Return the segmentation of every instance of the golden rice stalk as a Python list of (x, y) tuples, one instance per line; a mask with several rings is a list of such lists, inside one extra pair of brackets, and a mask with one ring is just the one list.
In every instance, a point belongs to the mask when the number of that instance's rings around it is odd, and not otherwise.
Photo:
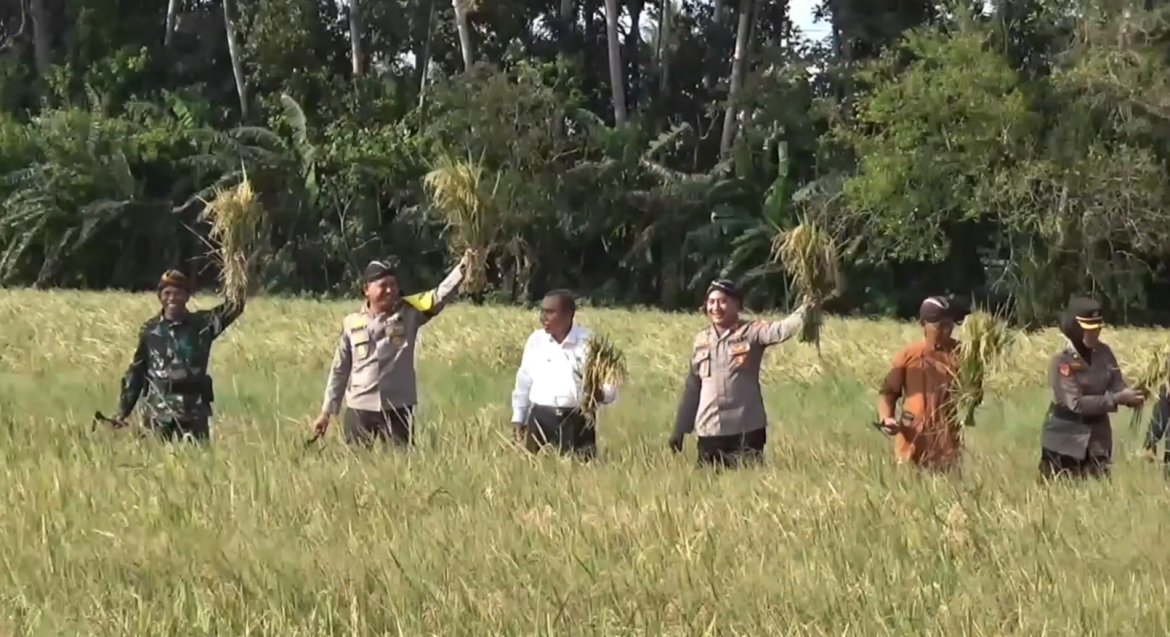
[(806, 302), (811, 304), (799, 340), (806, 343), (814, 343), (819, 348), (822, 319), (820, 303), (840, 289), (842, 280), (839, 263), (838, 245), (830, 234), (807, 219), (803, 219), (801, 224), (791, 230), (775, 235), (772, 247), (772, 260), (781, 264), (792, 283), (794, 289)]
[(210, 237), (219, 247), (211, 252), (220, 265), (219, 279), (227, 300), (233, 303), (242, 303), (247, 294), (249, 278), (249, 268), (260, 249), (261, 231), (267, 219), (266, 213), (256, 196), (250, 181), (245, 174), (244, 179), (234, 187), (228, 189), (216, 188), (212, 201), (206, 201), (200, 219), (211, 223)]
[(1144, 392), (1147, 397), (1146, 403), (1141, 407), (1132, 409), (1131, 426), (1140, 427), (1144, 417), (1145, 405), (1156, 399), (1161, 392), (1170, 390), (1170, 345), (1163, 345), (1157, 348), (1143, 349), (1144, 354), (1141, 359), (1136, 371), (1132, 376), (1132, 388)]
[(579, 408), (584, 415), (589, 426), (593, 426), (600, 403), (599, 398), (603, 385), (618, 385), (626, 379), (625, 355), (607, 336), (594, 334), (587, 343), (586, 358), (582, 373), (582, 390)]
[(424, 184), (432, 199), (432, 207), (448, 228), (448, 242), (453, 254), (460, 257), (468, 248), (475, 251), (474, 257), (467, 267), (462, 285), (463, 292), (479, 292), (486, 286), (486, 260), (490, 251), (495, 245), (500, 226), (498, 210), (491, 199), (482, 192), (481, 182), (484, 171), (482, 166), (442, 156), (424, 179)]
[(1007, 353), (1014, 341), (1014, 334), (1005, 321), (999, 317), (983, 311), (975, 311), (966, 317), (962, 328), (963, 332), (955, 363), (952, 392), (956, 416), (963, 427), (974, 426), (974, 411), (983, 400), (985, 383), (988, 375), (1000, 371), (1003, 367)]

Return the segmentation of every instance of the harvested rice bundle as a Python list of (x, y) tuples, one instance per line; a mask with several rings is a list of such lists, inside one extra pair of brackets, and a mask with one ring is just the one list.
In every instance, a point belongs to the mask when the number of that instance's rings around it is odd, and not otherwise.
[(967, 316), (963, 325), (963, 334), (957, 354), (954, 375), (953, 398), (959, 423), (965, 427), (974, 426), (974, 411), (983, 400), (985, 381), (988, 375), (1002, 369), (1006, 354), (1014, 340), (1013, 332), (1001, 318), (983, 311), (976, 311)]
[(1157, 397), (1160, 392), (1170, 389), (1170, 346), (1162, 345), (1162, 347), (1145, 349), (1145, 353), (1133, 377), (1133, 388), (1146, 393), (1147, 401), (1141, 407), (1132, 409), (1131, 426), (1139, 428), (1144, 417), (1145, 405)]
[(229, 190), (216, 187), (214, 199), (206, 201), (200, 219), (211, 223), (210, 237), (219, 247), (212, 251), (213, 258), (220, 264), (219, 278), (227, 300), (232, 303), (242, 303), (247, 294), (249, 283), (249, 270), (261, 248), (261, 232), (266, 220), (266, 213), (258, 200), (246, 173), (243, 180)]
[(431, 194), (433, 209), (448, 228), (448, 242), (453, 255), (460, 256), (470, 249), (475, 250), (475, 256), (467, 266), (462, 287), (463, 292), (480, 292), (486, 284), (486, 259), (498, 236), (500, 225), (498, 210), (493, 201), (494, 192), (490, 195), (483, 194), (481, 182), (484, 171), (482, 165), (474, 165), (462, 160), (457, 161), (444, 154), (436, 163), (433, 168), (424, 178), (424, 185)]
[(842, 283), (837, 244), (831, 235), (805, 218), (801, 224), (791, 230), (776, 235), (772, 248), (772, 260), (781, 264), (791, 281), (794, 289), (811, 306), (799, 338), (800, 342), (816, 344), (819, 352), (820, 332), (822, 321), (820, 305), (824, 300), (839, 291)]
[(604, 385), (619, 385), (626, 378), (626, 370), (624, 354), (607, 336), (594, 334), (587, 343), (586, 358), (582, 374), (582, 392), (580, 402), (580, 409), (584, 415), (589, 426), (593, 426), (600, 403), (598, 398)]

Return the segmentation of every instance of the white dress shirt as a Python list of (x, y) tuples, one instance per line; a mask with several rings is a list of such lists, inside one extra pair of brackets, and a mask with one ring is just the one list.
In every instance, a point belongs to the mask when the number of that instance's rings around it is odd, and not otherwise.
[[(591, 333), (587, 328), (574, 324), (563, 342), (558, 344), (543, 328), (536, 331), (527, 339), (512, 395), (513, 423), (526, 423), (532, 407), (541, 406), (560, 408), (578, 407), (588, 340)], [(617, 388), (606, 384), (602, 389), (602, 404), (612, 404), (617, 398)]]

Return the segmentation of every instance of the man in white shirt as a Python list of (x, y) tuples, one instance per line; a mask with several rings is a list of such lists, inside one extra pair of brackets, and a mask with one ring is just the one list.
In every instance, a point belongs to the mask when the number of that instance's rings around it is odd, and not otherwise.
[[(562, 454), (573, 453), (585, 459), (596, 457), (596, 428), (589, 426), (583, 413), (578, 409), (588, 339), (591, 333), (587, 328), (574, 324), (576, 301), (570, 292), (557, 290), (547, 294), (541, 304), (541, 329), (534, 332), (526, 342), (512, 397), (514, 438), (534, 451), (545, 445), (554, 445)], [(600, 388), (598, 402), (611, 405), (616, 399), (617, 388), (609, 385)]]

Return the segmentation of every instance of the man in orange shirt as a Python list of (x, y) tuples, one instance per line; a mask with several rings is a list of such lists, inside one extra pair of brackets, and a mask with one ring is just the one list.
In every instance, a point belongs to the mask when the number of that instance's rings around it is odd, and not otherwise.
[[(921, 304), (919, 316), (924, 332), (924, 338), (906, 346), (896, 356), (881, 389), (878, 408), (882, 429), (895, 439), (895, 455), (899, 464), (910, 462), (922, 468), (945, 471), (954, 467), (959, 459), (961, 444), (960, 430), (952, 398), (952, 382), (958, 343), (951, 337), (956, 323), (963, 315), (946, 297), (930, 297)], [(901, 418), (894, 418), (898, 399), (902, 400)]]

